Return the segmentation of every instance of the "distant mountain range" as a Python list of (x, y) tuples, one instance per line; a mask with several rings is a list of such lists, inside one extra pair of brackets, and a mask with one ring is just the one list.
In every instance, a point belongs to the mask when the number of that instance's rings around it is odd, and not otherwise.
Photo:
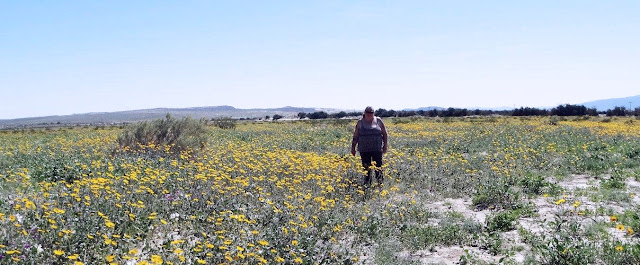
[(244, 109), (235, 108), (231, 106), (210, 106), (208, 107), (174, 108), (160, 108), (136, 110), (112, 112), (101, 112), (78, 114), (23, 118), (16, 119), (0, 120), (0, 128), (33, 127), (55, 125), (112, 124), (117, 124), (164, 118), (167, 113), (179, 118), (189, 116), (196, 119), (204, 118), (208, 119), (225, 116), (239, 119), (242, 118), (259, 118), (276, 114), (286, 117), (297, 117), (298, 112), (313, 112), (322, 110), (329, 112), (333, 109), (325, 109), (294, 107), (289, 106), (280, 108), (266, 108)]
[(439, 110), (443, 110), (446, 108), (434, 106), (430, 106), (428, 107), (422, 107), (414, 109), (406, 108), (408, 109), (402, 109), (405, 111), (422, 111)]
[(595, 108), (599, 111), (605, 111), (609, 109), (613, 109), (616, 107), (622, 107), (634, 109), (640, 106), (640, 95), (636, 95), (638, 96), (634, 96), (622, 98), (617, 98), (597, 100), (583, 103), (579, 105), (583, 105), (588, 108)]
[[(6, 128), (27, 127), (42, 127), (54, 125), (118, 124), (163, 118), (168, 113), (178, 117), (184, 117), (189, 116), (196, 119), (205, 118), (209, 119), (213, 118), (226, 116), (239, 119), (242, 118), (260, 118), (276, 114), (292, 118), (297, 117), (298, 112), (304, 112), (309, 113), (317, 111), (324, 111), (330, 113), (344, 111), (340, 109), (316, 108), (294, 107), (288, 106), (280, 108), (265, 108), (241, 109), (230, 106), (209, 106), (207, 107), (175, 108), (160, 108), (136, 110), (112, 112), (101, 112), (78, 114), (24, 118), (0, 120), (0, 129)], [(630, 104), (633, 109), (640, 106), (640, 95), (629, 97), (598, 100), (577, 104), (583, 105), (589, 108), (595, 108), (599, 111), (605, 111), (619, 106), (629, 108)], [(444, 107), (430, 106), (413, 109), (402, 109), (405, 110), (423, 111), (434, 110), (444, 110)], [(495, 108), (490, 110), (508, 110), (509, 108)], [(355, 110), (343, 110), (349, 112)], [(537, 107), (540, 108), (549, 108), (547, 107)], [(469, 109), (478, 109), (476, 108), (466, 108)]]

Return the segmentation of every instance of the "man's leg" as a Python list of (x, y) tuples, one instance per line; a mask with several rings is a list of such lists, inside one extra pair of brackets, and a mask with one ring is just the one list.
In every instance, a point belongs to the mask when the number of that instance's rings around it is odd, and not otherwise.
[(382, 161), (382, 152), (376, 152), (372, 154), (372, 160), (376, 162), (376, 170), (375, 170), (377, 182), (381, 185), (383, 182), (384, 176), (381, 168), (383, 164)]
[(370, 168), (372, 164), (371, 162), (372, 160), (372, 153), (370, 152), (360, 152), (362, 164), (363, 167), (366, 172), (364, 178), (364, 185), (371, 185), (372, 179), (372, 173)]

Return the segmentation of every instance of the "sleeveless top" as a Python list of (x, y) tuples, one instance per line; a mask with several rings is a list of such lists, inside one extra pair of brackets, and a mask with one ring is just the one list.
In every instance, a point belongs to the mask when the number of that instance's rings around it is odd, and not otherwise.
[(382, 130), (381, 126), (382, 120), (376, 116), (373, 124), (367, 122), (363, 119), (359, 119), (360, 126), (358, 132), (358, 152), (382, 152), (383, 143)]

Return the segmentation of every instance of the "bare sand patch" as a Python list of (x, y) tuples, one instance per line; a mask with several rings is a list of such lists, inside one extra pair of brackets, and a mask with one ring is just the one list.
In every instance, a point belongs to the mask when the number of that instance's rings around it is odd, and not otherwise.
[(399, 257), (420, 261), (421, 264), (452, 265), (459, 264), (460, 258), (468, 253), (488, 263), (496, 263), (500, 257), (493, 256), (483, 251), (476, 247), (469, 247), (451, 246), (449, 247), (435, 247), (435, 251), (421, 250), (413, 252), (403, 251), (398, 253)]
[(558, 185), (562, 187), (566, 190), (569, 190), (584, 189), (592, 187), (599, 187), (599, 181), (595, 177), (586, 175), (574, 175), (566, 179), (557, 183)]
[(471, 199), (453, 199), (449, 198), (441, 201), (435, 202), (427, 205), (427, 208), (431, 209), (437, 212), (446, 212), (451, 211), (461, 213), (465, 218), (473, 220), (480, 223), (484, 223), (486, 219), (486, 216), (491, 212), (488, 210), (477, 211), (473, 209)]

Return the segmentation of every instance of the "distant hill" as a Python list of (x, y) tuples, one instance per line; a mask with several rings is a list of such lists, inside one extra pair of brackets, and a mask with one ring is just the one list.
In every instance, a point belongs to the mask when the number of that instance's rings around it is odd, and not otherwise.
[[(510, 110), (514, 108), (510, 107), (497, 107), (493, 108), (481, 107), (452, 107), (454, 108), (461, 109), (474, 110), (478, 109), (483, 110), (490, 110), (497, 111)], [(428, 106), (430, 107), (422, 107), (414, 109), (407, 108), (402, 110), (406, 111), (418, 111), (423, 110), (421, 111), (439, 110), (439, 111), (448, 109), (448, 107)]]
[(422, 110), (422, 111), (439, 110), (444, 110), (445, 108), (434, 106), (431, 106), (427, 107), (422, 107), (414, 109), (406, 108), (408, 109), (402, 109), (405, 111), (418, 111)]
[[(35, 127), (49, 125), (73, 125), (96, 124), (117, 124), (164, 118), (167, 112), (176, 117), (184, 117), (189, 116), (196, 119), (205, 118), (209, 119), (213, 118), (226, 116), (234, 118), (260, 118), (277, 114), (286, 117), (297, 117), (298, 112), (314, 112), (321, 109), (294, 107), (288, 106), (280, 108), (268, 108), (240, 109), (229, 106), (209, 106), (205, 107), (177, 108), (160, 108), (136, 110), (112, 112), (102, 112), (78, 114), (50, 116), (0, 120), (0, 129), (4, 128), (27, 127)], [(321, 110), (327, 111), (325, 108)]]
[(588, 108), (595, 108), (599, 111), (605, 111), (609, 109), (613, 109), (616, 107), (625, 107), (628, 109), (630, 105), (629, 102), (631, 102), (631, 108), (634, 109), (640, 106), (640, 95), (628, 97), (623, 98), (619, 98), (605, 99), (587, 102), (581, 104)]

